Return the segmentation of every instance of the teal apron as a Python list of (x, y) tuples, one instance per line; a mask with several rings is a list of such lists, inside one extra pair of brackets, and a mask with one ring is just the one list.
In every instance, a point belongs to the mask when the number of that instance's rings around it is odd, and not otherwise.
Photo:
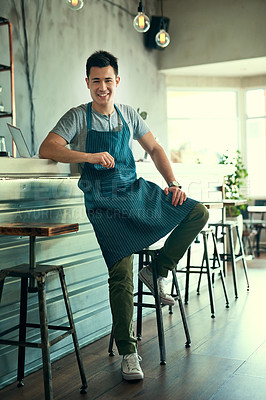
[(115, 110), (119, 115), (123, 124), (121, 131), (96, 131), (91, 128), (91, 121), (92, 103), (87, 104), (87, 129), (86, 152), (90, 153), (109, 152), (115, 159), (115, 168), (107, 169), (100, 165), (85, 163), (79, 183), (79, 187), (84, 193), (86, 211), (89, 219), (92, 224), (108, 268), (112, 267), (116, 262), (150, 245), (166, 235), (183, 220), (198, 202), (189, 198), (180, 206), (174, 207), (171, 203), (171, 193), (167, 197), (159, 186), (142, 178), (137, 179), (135, 162), (130, 145), (130, 130), (120, 111), (115, 104)]

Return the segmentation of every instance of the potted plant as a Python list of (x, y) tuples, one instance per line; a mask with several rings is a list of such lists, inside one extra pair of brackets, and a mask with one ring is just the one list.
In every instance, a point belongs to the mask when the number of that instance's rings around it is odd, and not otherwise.
[[(241, 152), (237, 149), (236, 156), (230, 159), (229, 154), (223, 154), (221, 159), (220, 164), (229, 164), (234, 166), (234, 171), (231, 175), (227, 175), (224, 182), (225, 186), (225, 199), (247, 199), (247, 178), (248, 174), (242, 159)], [(245, 211), (247, 206), (245, 204), (240, 206), (233, 206), (227, 207), (226, 214), (229, 218), (234, 217), (241, 215), (241, 211)]]

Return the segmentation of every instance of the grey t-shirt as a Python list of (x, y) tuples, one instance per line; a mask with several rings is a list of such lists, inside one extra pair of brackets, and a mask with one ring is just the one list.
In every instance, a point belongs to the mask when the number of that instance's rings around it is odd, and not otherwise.
[[(86, 152), (86, 145), (87, 127), (86, 116), (87, 104), (83, 104), (79, 106), (71, 109), (63, 115), (56, 125), (51, 131), (62, 137), (69, 143), (72, 150)], [(129, 146), (132, 147), (132, 139), (138, 140), (150, 130), (147, 125), (137, 112), (131, 107), (127, 105), (116, 104), (123, 116), (123, 117), (128, 125), (131, 135)], [(110, 116), (104, 115), (92, 109), (92, 129), (99, 131), (104, 131), (108, 132), (113, 131), (122, 131), (122, 121), (116, 109)]]

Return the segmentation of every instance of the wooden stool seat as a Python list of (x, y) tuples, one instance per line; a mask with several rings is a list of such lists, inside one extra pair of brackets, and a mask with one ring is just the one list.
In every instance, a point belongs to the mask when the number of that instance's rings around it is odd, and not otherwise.
[(26, 236), (51, 236), (78, 231), (79, 227), (78, 223), (72, 224), (48, 223), (22, 223), (16, 222), (18, 223), (0, 223), (0, 235)]
[[(9, 328), (5, 331), (0, 333), (0, 344), (4, 344), (18, 346), (18, 368), (17, 373), (18, 387), (23, 386), (25, 363), (25, 347), (42, 348), (43, 371), (45, 396), (46, 400), (53, 400), (50, 347), (56, 343), (70, 335), (72, 335), (73, 342), (82, 383), (81, 393), (86, 393), (87, 383), (82, 361), (76, 332), (67, 289), (63, 268), (62, 266), (46, 265), (36, 264), (35, 255), (35, 240), (36, 236), (51, 236), (78, 231), (79, 227), (78, 224), (72, 224), (12, 223), (12, 224), (0, 224), (0, 234), (5, 235), (30, 236), (30, 260), (29, 264), (24, 264), (0, 270), (0, 303), (1, 301), (5, 279), (9, 277), (19, 278), (21, 281), (19, 324)], [(68, 320), (68, 326), (59, 326), (48, 324), (46, 300), (46, 278), (52, 274), (57, 274), (59, 278), (67, 316)], [(27, 312), (28, 292), (38, 293), (39, 318), (39, 323), (27, 323)], [(27, 328), (36, 328), (40, 329), (41, 339), (40, 343), (30, 342), (26, 339)], [(4, 336), (15, 330), (19, 331), (18, 340), (3, 339)], [(62, 333), (52, 340), (49, 340), (48, 329), (55, 330)]]

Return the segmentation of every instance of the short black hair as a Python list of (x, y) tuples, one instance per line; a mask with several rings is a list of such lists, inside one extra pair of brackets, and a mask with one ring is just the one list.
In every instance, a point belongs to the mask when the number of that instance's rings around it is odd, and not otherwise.
[(113, 67), (116, 78), (118, 75), (118, 60), (115, 56), (110, 53), (106, 51), (101, 50), (95, 52), (87, 59), (86, 66), (86, 74), (88, 79), (89, 77), (91, 67), (98, 67), (103, 68), (109, 66)]

